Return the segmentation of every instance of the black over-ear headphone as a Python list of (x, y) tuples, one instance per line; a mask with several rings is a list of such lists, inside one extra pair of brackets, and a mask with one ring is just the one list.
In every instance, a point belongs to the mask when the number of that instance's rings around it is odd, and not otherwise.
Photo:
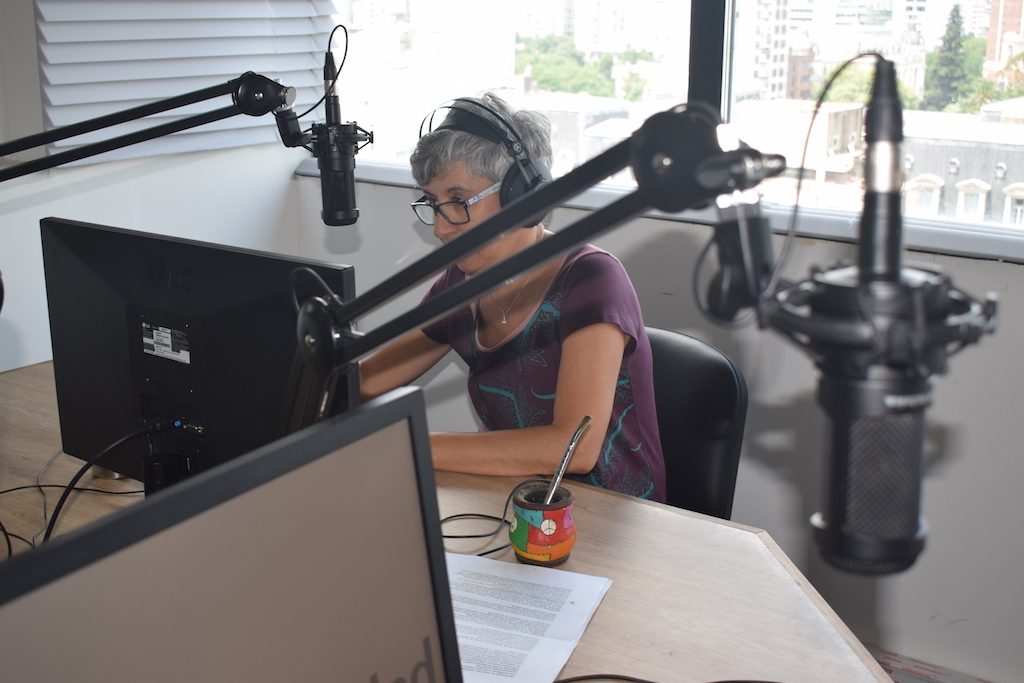
[[(499, 194), (501, 206), (505, 206), (522, 196), (550, 182), (552, 178), (549, 170), (542, 162), (531, 159), (519, 134), (509, 121), (491, 107), (478, 99), (465, 97), (456, 99), (435, 109), (421, 124), (420, 137), (424, 134), (424, 125), (431, 121), (439, 108), (450, 110), (441, 125), (436, 128), (428, 127), (427, 133), (446, 129), (463, 131), (504, 146), (514, 162), (502, 179)], [(489, 113), (495, 120), (487, 117), (459, 104), (467, 105)], [(533, 224), (539, 223), (543, 216), (539, 216)]]

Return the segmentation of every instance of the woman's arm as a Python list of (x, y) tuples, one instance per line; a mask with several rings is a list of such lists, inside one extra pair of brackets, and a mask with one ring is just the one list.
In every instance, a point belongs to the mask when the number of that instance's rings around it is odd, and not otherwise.
[(572, 435), (585, 414), (591, 416), (592, 424), (580, 439), (568, 468), (573, 473), (588, 473), (597, 461), (611, 413), (617, 381), (628, 337), (616, 324), (604, 322), (580, 328), (564, 340), (555, 396), (553, 423), (547, 426), (476, 433), (436, 433), (431, 435), (431, 448), (436, 469), (490, 475), (551, 475), (558, 465)]
[(360, 396), (363, 401), (373, 398), (393, 389), (413, 382), (443, 358), (450, 349), (449, 346), (435, 342), (420, 330), (414, 330), (386, 345), (359, 361)]

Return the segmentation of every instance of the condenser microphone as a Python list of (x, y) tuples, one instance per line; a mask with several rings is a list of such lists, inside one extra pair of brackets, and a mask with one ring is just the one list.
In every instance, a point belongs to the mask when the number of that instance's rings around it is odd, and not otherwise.
[(337, 74), (332, 53), (327, 50), (324, 67), (325, 107), (325, 124), (320, 130), (314, 129), (314, 153), (318, 160), (322, 199), (322, 219), (325, 224), (333, 226), (351, 225), (358, 220), (359, 212), (355, 204), (355, 185), (354, 178), (356, 143), (340, 121), (340, 109), (339, 100), (334, 90)]
[(858, 264), (839, 264), (827, 270), (814, 269), (811, 278), (770, 293), (757, 318), (812, 354), (819, 371), (817, 399), (826, 416), (827, 432), (821, 507), (810, 519), (822, 558), (844, 571), (870, 575), (891, 574), (911, 567), (924, 548), (927, 526), (920, 514), (925, 426), (923, 413), (931, 403), (931, 375), (948, 371), (947, 358), (996, 330), (998, 300), (991, 292), (982, 303), (960, 289), (936, 265), (901, 266), (902, 227), (900, 143), (904, 137), (894, 64), (879, 57), (865, 118), (864, 206), (859, 228)]
[(933, 273), (901, 268), (901, 169), (898, 149), (903, 138), (902, 117), (893, 62), (879, 58), (865, 120), (864, 208), (860, 224), (858, 267), (839, 268), (818, 276), (823, 289), (811, 302), (811, 310), (833, 324), (837, 334), (842, 321), (867, 331), (864, 345), (820, 346), (818, 401), (827, 416), (828, 430), (822, 509), (811, 518), (823, 558), (840, 569), (863, 574), (886, 574), (909, 569), (925, 545), (926, 523), (920, 516), (924, 411), (931, 403), (930, 370), (925, 354), (929, 344), (921, 324), (941, 326), (948, 311), (948, 282)]

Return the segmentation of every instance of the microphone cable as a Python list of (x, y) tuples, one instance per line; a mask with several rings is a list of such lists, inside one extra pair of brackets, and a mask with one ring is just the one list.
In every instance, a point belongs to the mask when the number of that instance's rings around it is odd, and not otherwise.
[(798, 171), (793, 208), (789, 218), (784, 244), (778, 260), (762, 296), (762, 301), (774, 299), (781, 281), (781, 273), (791, 257), (795, 242), (799, 210), (799, 201), (806, 170), (805, 165), (814, 123), (829, 91), (843, 72), (851, 65), (858, 60), (865, 57), (874, 57), (881, 60), (882, 55), (873, 51), (867, 51), (858, 54), (839, 65), (828, 79), (817, 97), (807, 130), (803, 147)]
[(320, 274), (313, 269), (307, 266), (301, 266), (292, 270), (289, 276), (289, 287), (291, 294), (292, 308), (297, 315), (300, 312), (302, 303), (299, 300), (297, 283), (300, 275), (306, 275), (311, 279), (319, 286), (326, 301), (340, 305), (344, 304), (338, 296), (325, 281)]
[(349, 45), (349, 35), (346, 27), (341, 24), (337, 24), (331, 32), (328, 41), (327, 52), (330, 53), (334, 35), (339, 28), (343, 30), (345, 37), (345, 44), (342, 58), (329, 88), (325, 89), (324, 95), (319, 100), (303, 113), (297, 115), (296, 118), (301, 118), (307, 115), (313, 111), (323, 103), (324, 103), (329, 93), (334, 92), (335, 85), (346, 62)]

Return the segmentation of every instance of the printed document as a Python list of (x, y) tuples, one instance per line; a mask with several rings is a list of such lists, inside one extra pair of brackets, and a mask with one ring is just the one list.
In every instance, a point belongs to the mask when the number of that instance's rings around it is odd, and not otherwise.
[(561, 570), (447, 552), (446, 559), (463, 675), (466, 683), (509, 683), (519, 681), (534, 683), (549, 683), (556, 678), (582, 636), (590, 620), (611, 584), (610, 579)]

